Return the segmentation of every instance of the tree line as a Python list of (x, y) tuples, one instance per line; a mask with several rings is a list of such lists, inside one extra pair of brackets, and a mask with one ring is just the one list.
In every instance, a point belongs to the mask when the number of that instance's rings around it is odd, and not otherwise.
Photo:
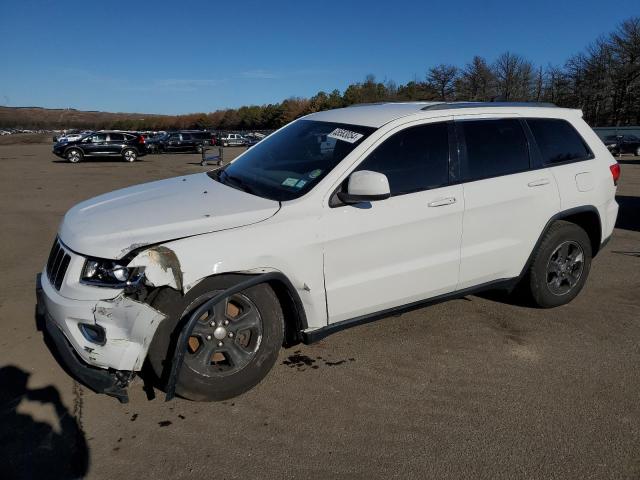
[(481, 56), (476, 56), (463, 66), (440, 64), (428, 68), (424, 78), (412, 80), (405, 84), (397, 84), (390, 80), (381, 82), (369, 74), (363, 81), (349, 85), (344, 91), (319, 92), (310, 98), (293, 97), (276, 104), (244, 106), (240, 108), (173, 116), (145, 116), (141, 118), (131, 115), (97, 121), (92, 125), (73, 125), (79, 127), (132, 129), (130, 130), (159, 130), (193, 128), (227, 130), (274, 129), (308, 113), (363, 103), (391, 101), (523, 101), (552, 102), (559, 106), (581, 109), (587, 122), (593, 126), (640, 125), (640, 17), (632, 17), (622, 23), (612, 32), (597, 39), (582, 52), (573, 55), (562, 65), (536, 65), (521, 55), (505, 51), (491, 63)]

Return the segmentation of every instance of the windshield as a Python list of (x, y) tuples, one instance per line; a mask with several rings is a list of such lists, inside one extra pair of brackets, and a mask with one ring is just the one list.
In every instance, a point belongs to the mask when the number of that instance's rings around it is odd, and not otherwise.
[(298, 120), (278, 132), (267, 137), (248, 150), (243, 156), (223, 169), (209, 173), (212, 178), (232, 187), (266, 198), (278, 201), (292, 200), (306, 194), (357, 146), (376, 129), (370, 127), (306, 120)]

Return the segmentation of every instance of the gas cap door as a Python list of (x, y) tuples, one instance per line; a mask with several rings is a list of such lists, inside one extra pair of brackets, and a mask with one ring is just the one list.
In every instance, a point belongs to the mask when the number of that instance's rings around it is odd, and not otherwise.
[(576, 184), (578, 191), (583, 192), (587, 192), (593, 190), (594, 187), (593, 176), (591, 172), (584, 172), (576, 174), (575, 178)]

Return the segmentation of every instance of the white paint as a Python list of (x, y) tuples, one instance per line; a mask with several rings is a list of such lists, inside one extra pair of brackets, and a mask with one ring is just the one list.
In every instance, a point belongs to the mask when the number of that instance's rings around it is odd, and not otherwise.
[(59, 234), (66, 246), (76, 252), (101, 258), (118, 259), (137, 247), (181, 237), (240, 227), (261, 221), (275, 214), (279, 208), (279, 203), (239, 191), (215, 181), (206, 174), (202, 173), (138, 185), (108, 193), (80, 203), (67, 212), (60, 227)]
[(590, 172), (577, 173), (575, 177), (576, 184), (578, 191), (583, 192), (587, 192), (591, 191), (594, 187), (593, 174)]
[(389, 195), (390, 189), (388, 178), (383, 174), (376, 172), (363, 170), (352, 173), (349, 177), (348, 186), (348, 193), (352, 195)]
[[(305, 195), (281, 205), (222, 185), (202, 174), (150, 183), (107, 194), (77, 205), (66, 215), (59, 232), (60, 238), (71, 250), (96, 257), (119, 258), (134, 245), (159, 244), (175, 254), (180, 264), (184, 293), (213, 273), (280, 271), (291, 281), (303, 302), (310, 330), (351, 317), (390, 308), (492, 280), (517, 275), (523, 267), (546, 221), (558, 211), (584, 205), (596, 205), (603, 223), (603, 239), (611, 234), (618, 210), (609, 165), (616, 162), (600, 140), (583, 121), (579, 111), (558, 108), (482, 107), (471, 110), (421, 110), (425, 103), (357, 107), (311, 114), (306, 119), (379, 127)], [(395, 132), (416, 125), (459, 118), (487, 118), (519, 116), (561, 118), (570, 122), (589, 144), (596, 157), (592, 160), (409, 194), (371, 203), (371, 209), (360, 206), (328, 207), (332, 193), (378, 145)], [(136, 304), (127, 306), (117, 290), (85, 286), (77, 282), (84, 258), (74, 254), (64, 286), (58, 293), (42, 279), (48, 309), (84, 360), (97, 366), (127, 369), (137, 366), (161, 314)], [(83, 348), (77, 322), (89, 320), (101, 323), (118, 339), (88, 355)], [(142, 250), (133, 263), (146, 266), (149, 283), (179, 288), (175, 271), (158, 270), (162, 265)], [(576, 175), (590, 173), (594, 187), (586, 193), (576, 186)], [(110, 306), (106, 314), (94, 319), (95, 306)]]
[[(147, 305), (119, 295), (115, 299), (98, 301), (84, 300), (73, 300), (63, 297), (53, 288), (43, 273), (42, 278), (43, 295), (47, 311), (52, 320), (55, 321), (80, 358), (87, 363), (100, 368), (112, 368), (118, 370), (139, 370), (146, 356), (150, 342), (157, 327), (166, 316)], [(84, 338), (78, 326), (79, 323), (99, 324), (106, 330), (107, 343), (103, 346), (94, 344)]]

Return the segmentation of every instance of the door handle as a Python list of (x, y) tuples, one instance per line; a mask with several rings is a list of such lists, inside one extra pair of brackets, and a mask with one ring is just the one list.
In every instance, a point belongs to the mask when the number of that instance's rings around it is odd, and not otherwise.
[(543, 186), (549, 184), (550, 182), (551, 181), (547, 178), (543, 178), (541, 179), (535, 180), (528, 183), (528, 186), (531, 187)]
[(450, 205), (456, 203), (456, 198), (454, 197), (448, 197), (429, 202), (428, 205), (430, 207), (436, 207)]

